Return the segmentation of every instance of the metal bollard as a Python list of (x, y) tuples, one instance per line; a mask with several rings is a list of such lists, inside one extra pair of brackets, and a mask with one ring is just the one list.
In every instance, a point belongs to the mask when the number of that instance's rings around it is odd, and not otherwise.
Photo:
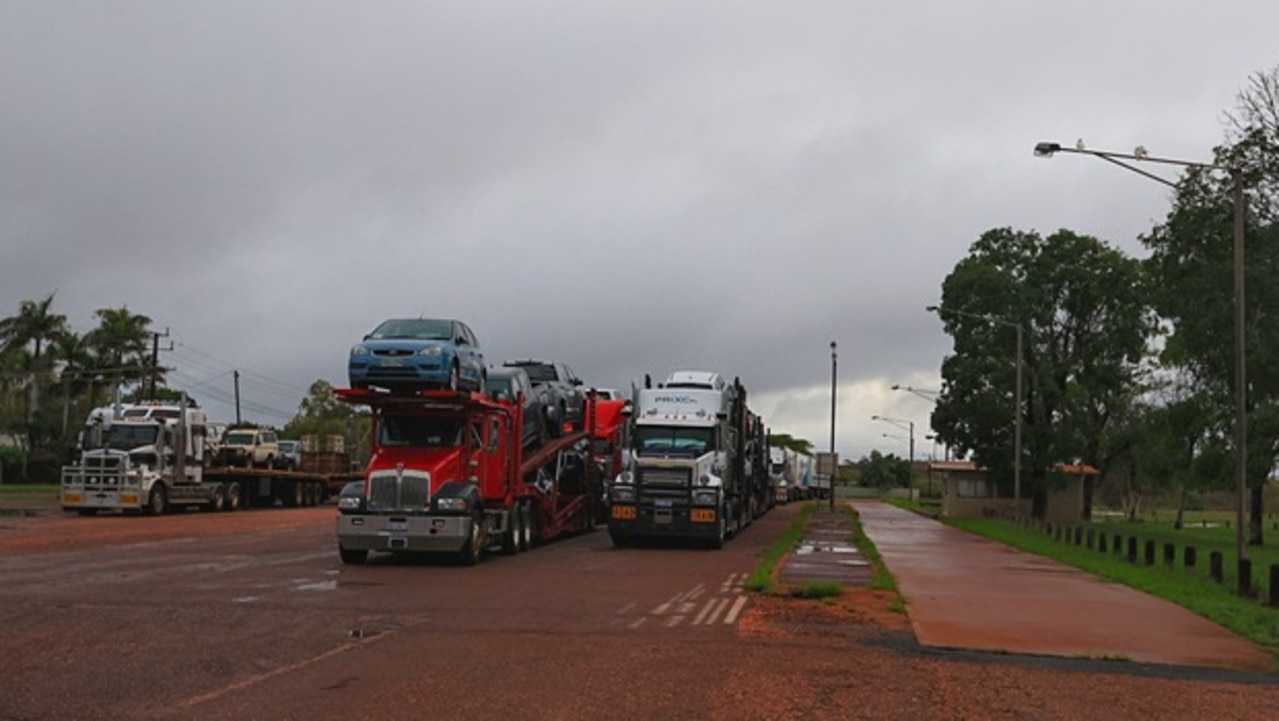
[(1195, 567), (1197, 562), (1197, 551), (1195, 547), (1191, 546), (1187, 546), (1184, 550), (1184, 557), (1183, 564), (1185, 568), (1190, 569)]
[(1165, 543), (1163, 547), (1163, 561), (1166, 566), (1170, 567), (1175, 567), (1175, 559), (1176, 555), (1175, 550), (1175, 545), (1171, 543)]
[(1138, 538), (1131, 536), (1128, 538), (1127, 557), (1127, 561), (1134, 563), (1137, 561), (1138, 553)]
[(1144, 557), (1145, 565), (1150, 566), (1155, 565), (1156, 547), (1156, 543), (1152, 540), (1147, 540), (1144, 545)]

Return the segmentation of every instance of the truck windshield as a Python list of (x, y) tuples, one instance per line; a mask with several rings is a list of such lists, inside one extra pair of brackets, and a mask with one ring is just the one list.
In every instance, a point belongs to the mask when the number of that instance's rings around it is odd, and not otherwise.
[(713, 448), (713, 429), (703, 428), (639, 426), (636, 431), (637, 448), (642, 452), (700, 456)]
[(136, 448), (155, 444), (157, 435), (158, 427), (153, 425), (135, 425), (118, 423), (111, 426), (108, 432), (105, 445), (109, 448), (117, 450), (131, 450)]
[(432, 416), (383, 416), (378, 425), (378, 437), (379, 445), (388, 447), (419, 446), (461, 446), (463, 424), (459, 418)]

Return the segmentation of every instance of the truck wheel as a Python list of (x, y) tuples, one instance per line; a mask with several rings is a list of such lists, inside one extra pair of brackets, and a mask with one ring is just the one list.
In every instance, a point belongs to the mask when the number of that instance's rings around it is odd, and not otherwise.
[(224, 510), (231, 511), (239, 510), (241, 503), (241, 489), (239, 483), (232, 483), (227, 486), (224, 499)]
[(224, 486), (218, 485), (214, 490), (212, 496), (208, 505), (204, 506), (204, 510), (215, 512), (221, 511), (225, 503), (225, 491)]
[(474, 566), (479, 562), (483, 547), (483, 518), (478, 519), (472, 519), (472, 524), (469, 535), (463, 547), (458, 553), (460, 562), (467, 566)]
[(151, 515), (163, 515), (168, 511), (167, 494), (165, 487), (161, 484), (157, 484), (152, 489), (149, 495), (148, 503), (146, 509), (147, 513)]
[(519, 505), (519, 513), (521, 520), (521, 532), (519, 540), (520, 550), (526, 552), (530, 550), (532, 546), (532, 509), (530, 504), (526, 502)]
[(722, 549), (724, 545), (727, 531), (727, 524), (721, 512), (717, 525), (717, 531), (716, 536), (711, 539), (711, 548), (717, 550)]
[(457, 392), (460, 388), (460, 368), (455, 362), (452, 366), (447, 384), (447, 389), (450, 391)]
[(300, 483), (293, 483), (292, 495), (287, 504), (291, 507), (301, 507), (305, 505), (304, 486)]
[(620, 548), (628, 547), (632, 545), (632, 539), (626, 534), (619, 532), (610, 531), (609, 535), (614, 546)]
[(347, 549), (339, 546), (339, 553), (342, 563), (348, 565), (361, 565), (366, 562), (368, 555), (368, 551), (360, 549)]
[(510, 511), (508, 515), (508, 529), (503, 533), (501, 545), (503, 553), (507, 555), (515, 555), (520, 552), (523, 535), (523, 517), (519, 504), (516, 504)]

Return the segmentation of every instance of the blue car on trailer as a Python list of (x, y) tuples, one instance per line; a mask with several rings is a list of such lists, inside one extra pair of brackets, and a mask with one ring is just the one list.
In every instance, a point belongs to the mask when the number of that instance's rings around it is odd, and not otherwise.
[(466, 324), (456, 319), (407, 318), (385, 320), (351, 349), (349, 360), (349, 381), (352, 388), (384, 387), (390, 390), (413, 388), (441, 388), (455, 390), (482, 390), (486, 373), (482, 350), (476, 336)]

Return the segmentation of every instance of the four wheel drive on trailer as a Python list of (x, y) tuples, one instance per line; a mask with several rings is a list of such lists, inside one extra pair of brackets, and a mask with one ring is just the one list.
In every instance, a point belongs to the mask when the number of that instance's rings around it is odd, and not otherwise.
[(468, 326), (457, 319), (391, 319), (382, 323), (351, 349), (349, 359), (349, 378), (352, 388), (358, 389), (376, 386), (393, 390), (431, 388), (458, 390), (464, 388), (481, 390), (485, 374), (485, 366), (480, 344)]
[(585, 421), (586, 393), (583, 389), (583, 382), (565, 363), (526, 359), (507, 361), (503, 366), (521, 368), (526, 372), (535, 387), (545, 388), (548, 394), (548, 402), (552, 410), (552, 425), (558, 430), (567, 425), (574, 430), (581, 430)]
[(215, 463), (228, 466), (259, 467), (269, 468), (275, 466), (280, 454), (280, 450), (276, 432), (270, 429), (256, 428), (234, 428), (226, 431), (215, 455)]
[(592, 459), (589, 434), (575, 432), (526, 451), (521, 441), (523, 407), (476, 394), (439, 391), (393, 394), (345, 388), (336, 392), (340, 400), (371, 409), (371, 455), (363, 486), (363, 509), (353, 500), (341, 501), (337, 524), (338, 553), (345, 564), (363, 563), (371, 551), (398, 553), (432, 553), (453, 555), (467, 565), (477, 563), (484, 548), (497, 543), (508, 554), (526, 550), (535, 542), (551, 539), (569, 530), (593, 528), (599, 517), (603, 485)]
[(300, 470), (302, 463), (302, 443), (298, 440), (282, 440), (278, 440), (278, 446), (279, 454), (276, 459), (274, 465), (275, 467), (289, 470)]
[(502, 367), (490, 369), (486, 378), (484, 388), (484, 394), (498, 401), (515, 403), (521, 398), (523, 405), (523, 442), (526, 447), (540, 445), (548, 437), (549, 392), (545, 386), (534, 386), (523, 368)]

